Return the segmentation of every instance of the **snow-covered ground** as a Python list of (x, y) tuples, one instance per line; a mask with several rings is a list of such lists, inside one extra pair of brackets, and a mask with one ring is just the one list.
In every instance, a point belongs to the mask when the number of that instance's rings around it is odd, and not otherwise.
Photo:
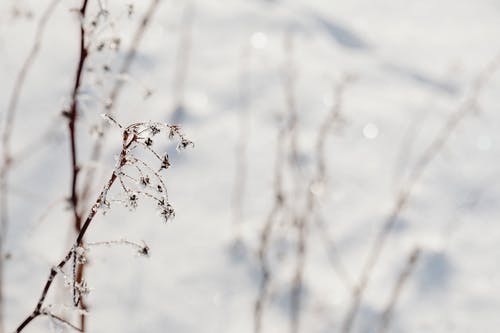
[[(342, 94), (341, 121), (335, 123), (326, 140), (327, 179), (309, 223), (299, 332), (340, 332), (352, 299), (352, 287), (359, 279), (377, 234), (392, 210), (405, 178), (455, 115), (466, 107), (477, 77), (500, 53), (500, 2), (493, 0), (459, 1), (280, 0), (186, 1), (162, 0), (146, 32), (115, 110), (116, 117), (122, 124), (151, 120), (177, 122), (195, 143), (195, 149), (171, 153), (172, 165), (166, 176), (170, 198), (176, 210), (176, 220), (164, 225), (153, 204), (143, 203), (134, 212), (116, 205), (105, 215), (99, 214), (85, 238), (90, 242), (122, 239), (146, 242), (151, 249), (151, 258), (137, 257), (132, 249), (121, 246), (92, 248), (85, 276), (92, 290), (88, 297), (88, 332), (254, 332), (254, 306), (258, 297), (261, 276), (258, 252), (261, 231), (273, 205), (277, 137), (288, 115), (286, 77), (293, 71), (298, 167), (285, 171), (286, 209), (272, 236), (269, 249), (273, 272), (262, 324), (263, 332), (290, 332), (290, 295), (295, 273), (298, 228), (290, 220), (295, 211), (302, 215), (306, 206), (304, 190), (316, 168), (315, 141), (326, 116), (337, 102), (333, 93), (345, 76), (352, 77)], [(415, 267), (404, 283), (388, 327), (389, 332), (498, 332), (500, 300), (499, 156), (500, 152), (500, 73), (492, 73), (477, 98), (478, 108), (453, 125), (444, 145), (424, 169), (386, 241), (371, 275), (351, 332), (377, 332), (392, 293), (413, 248), (421, 251)], [(50, 267), (58, 262), (72, 244), (72, 217), (66, 201), (70, 188), (70, 161), (67, 125), (60, 112), (69, 103), (78, 57), (79, 29), (75, 10), (81, 3), (73, 0), (60, 2), (48, 22), (39, 51), (21, 94), (12, 140), (13, 154), (28, 146), (11, 172), (10, 223), (4, 247), (9, 256), (5, 263), (5, 327), (9, 333), (33, 310)], [(80, 95), (82, 110), (77, 122), (79, 159), (83, 168), (97, 167), (98, 173), (91, 197), (96, 197), (112, 169), (121, 144), (121, 133), (112, 126), (99, 165), (89, 164), (94, 128), (105, 111), (102, 100), (114, 81), (133, 34), (150, 1), (106, 1), (113, 24), (94, 38), (121, 37), (121, 49), (90, 53)], [(50, 0), (4, 0), (0, 2), (0, 108), (3, 120), (15, 79), (33, 43), (37, 22)], [(59, 280), (45, 304), (70, 305), (66, 290)], [(25, 332), (50, 332), (56, 329), (47, 317), (36, 319)], [(183, 112), (174, 112), (182, 69), (185, 65)], [(242, 195), (241, 219), (235, 218), (234, 193)], [(50, 140), (34, 141), (49, 130), (54, 134)], [(90, 0), (90, 13), (96, 13), (98, 0)], [(244, 174), (243, 192), (234, 189)], [(134, 13), (128, 18), (128, 3), (134, 3)], [(237, 166), (243, 155), (246, 173)], [(342, 264), (348, 281), (337, 273)], [(144, 99), (146, 89), (154, 93)], [(14, 7), (22, 14), (14, 17)], [(22, 13), (32, 11), (31, 19)]]

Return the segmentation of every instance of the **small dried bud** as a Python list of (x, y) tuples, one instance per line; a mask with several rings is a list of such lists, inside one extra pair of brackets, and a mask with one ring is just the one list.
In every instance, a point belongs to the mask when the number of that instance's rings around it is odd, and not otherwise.
[(61, 113), (63, 117), (67, 118), (68, 119), (72, 118), (71, 117), (71, 112), (68, 110), (63, 110)]
[(128, 4), (127, 7), (128, 12), (128, 16), (129, 18), (133, 15), (134, 11), (134, 5), (132, 4)]
[(74, 251), (74, 255), (77, 263), (82, 265), (87, 263), (87, 259), (85, 255), (85, 248), (81, 247), (76, 247)]
[(160, 128), (156, 125), (155, 124), (151, 124), (149, 127), (149, 129), (151, 133), (153, 136), (161, 132)]
[(146, 99), (152, 96), (153, 94), (153, 90), (149, 89), (146, 89), (144, 93), (144, 99)]
[(175, 136), (176, 135), (176, 131), (177, 127), (173, 126), (171, 126), (169, 131), (169, 135), (168, 136), (171, 141)]
[(148, 137), (145, 141), (144, 143), (149, 147), (153, 145), (153, 141), (152, 139)]
[(162, 189), (161, 185), (157, 185), (157, 188), (158, 192), (162, 193), (163, 191), (163, 187)]
[(177, 149), (178, 151), (183, 150), (187, 148), (194, 148), (194, 143), (188, 139), (182, 138), (177, 147)]
[(150, 184), (150, 180), (149, 176), (142, 176), (141, 175), (140, 180), (141, 185), (146, 186), (148, 186)]
[(144, 246), (138, 250), (138, 253), (139, 255), (149, 257), (150, 251), (150, 249), (145, 243)]
[(79, 294), (79, 295), (84, 296), (89, 294), (91, 290), (88, 286), (87, 282), (84, 280), (80, 281), (82, 282), (76, 284), (76, 288)]
[(168, 154), (165, 154), (162, 160), (162, 161), (161, 165), (160, 170), (164, 169), (168, 169), (170, 166), (171, 165), (169, 159)]
[(165, 223), (169, 222), (169, 221), (175, 217), (175, 212), (173, 208), (170, 204), (171, 203), (167, 203), (163, 208), (161, 211), (161, 214), (163, 218)]
[(135, 194), (131, 194), (130, 196), (129, 194), (128, 203), (129, 207), (133, 209), (137, 208), (138, 204), (138, 196)]

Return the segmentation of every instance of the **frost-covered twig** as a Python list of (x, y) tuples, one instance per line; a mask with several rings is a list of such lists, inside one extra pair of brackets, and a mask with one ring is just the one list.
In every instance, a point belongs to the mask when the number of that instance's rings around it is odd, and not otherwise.
[(121, 240), (104, 241), (98, 242), (89, 242), (85, 244), (87, 248), (93, 247), (96, 246), (105, 246), (122, 245), (129, 246), (137, 250), (137, 254), (144, 256), (149, 256), (150, 254), (150, 249), (148, 245), (144, 242), (141, 244), (124, 239), (119, 239)]
[[(20, 332), (33, 320), (43, 314), (43, 306), (47, 296), (56, 276), (61, 273), (68, 262), (73, 258), (78, 261), (80, 265), (84, 265), (84, 260), (79, 259), (78, 249), (84, 246), (83, 240), (98, 211), (101, 209), (109, 207), (108, 195), (114, 183), (119, 179), (122, 172), (135, 158), (132, 153), (139, 145), (138, 141), (144, 139), (137, 134), (142, 133), (144, 129), (148, 129), (157, 134), (156, 130), (168, 130), (169, 139), (178, 138), (178, 147), (183, 148), (189, 147), (194, 144), (186, 138), (178, 126), (159, 123), (150, 123), (135, 123), (123, 129), (122, 139), (122, 148), (116, 166), (111, 175), (92, 206), (71, 248), (63, 259), (55, 266), (51, 268), (48, 278), (44, 286), (40, 297), (33, 311), (17, 328), (15, 332)], [(163, 217), (167, 220), (173, 216), (173, 210), (170, 204), (165, 200), (160, 208), (164, 212)], [(79, 282), (73, 275), (73, 293), (77, 288), (79, 293), (81, 293), (81, 288), (85, 287), (85, 282), (81, 280)]]
[[(68, 118), (68, 125), (71, 159), (71, 178), (70, 201), (73, 214), (73, 224), (76, 235), (80, 232), (81, 228), (82, 218), (78, 211), (79, 203), (79, 196), (77, 188), (80, 167), (78, 163), (77, 150), (77, 119), (79, 115), (78, 93), (82, 84), (84, 68), (89, 53), (85, 27), (86, 12), (88, 5), (88, 0), (82, 0), (79, 12), (80, 31), (79, 50), (79, 55), (71, 97), (70, 108), (62, 113)], [(74, 278), (74, 285), (83, 283), (84, 265), (76, 265), (76, 275)], [(82, 315), (80, 318), (80, 329), (85, 333), (85, 325), (86, 317)], [(83, 299), (80, 299), (79, 305), (81, 309), (87, 309)]]
[(44, 315), (50, 317), (50, 318), (55, 320), (60, 323), (69, 327), (79, 332), (83, 332), (84, 331), (80, 328), (71, 323), (65, 319), (52, 313), (45, 309), (44, 308), (41, 312), (41, 315)]

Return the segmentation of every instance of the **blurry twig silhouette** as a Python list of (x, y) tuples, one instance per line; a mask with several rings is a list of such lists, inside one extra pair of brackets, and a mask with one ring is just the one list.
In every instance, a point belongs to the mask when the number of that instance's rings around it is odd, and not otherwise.
[[(295, 75), (293, 59), (293, 32), (288, 30), (285, 34), (284, 45), (285, 59), (283, 84), (286, 110), (284, 113), (284, 124), (279, 128), (278, 133), (276, 149), (276, 158), (274, 174), (274, 198), (271, 210), (268, 214), (264, 226), (261, 230), (260, 235), (258, 251), (258, 257), (261, 273), (261, 278), (258, 297), (255, 304), (254, 311), (254, 333), (261, 333), (264, 308), (270, 293), (270, 283), (272, 279), (272, 272), (271, 265), (269, 261), (270, 251), (269, 247), (271, 242), (274, 228), (279, 219), (280, 214), (291, 211), (292, 207), (287, 207), (286, 201), (290, 198), (286, 198), (284, 184), (285, 173), (288, 166), (296, 176), (294, 184), (298, 190), (299, 179), (297, 176), (299, 172), (298, 164), (297, 135), (297, 114), (295, 96)], [(293, 213), (292, 213), (290, 222), (293, 222)], [(293, 191), (296, 195), (298, 191)]]
[(291, 300), (291, 332), (295, 333), (299, 332), (300, 325), (303, 283), (306, 258), (308, 247), (308, 237), (311, 222), (315, 220), (319, 197), (325, 186), (327, 176), (325, 147), (328, 134), (332, 132), (333, 126), (341, 119), (342, 105), (342, 98), (346, 86), (350, 81), (350, 77), (346, 75), (335, 88), (335, 103), (324, 119), (321, 123), (315, 145), (316, 164), (316, 168), (313, 175), (310, 179), (304, 193), (305, 207), (302, 211), (297, 213), (295, 220), (298, 233), (298, 237), (296, 253), (296, 266), (292, 285)]
[(10, 171), (15, 160), (11, 151), (11, 138), (15, 125), (16, 115), (18, 104), (26, 78), (34, 63), (41, 47), (43, 37), (47, 23), (60, 0), (51, 0), (37, 24), (33, 44), (14, 82), (14, 87), (9, 99), (1, 141), (2, 151), (2, 162), (0, 172), (0, 333), (4, 331), (3, 314), (3, 292), (4, 284), (3, 279), (4, 261), (5, 257), (4, 252), (4, 247), (7, 231), (8, 233), (9, 213), (9, 183), (8, 185)]
[(412, 274), (417, 263), (421, 252), (420, 248), (416, 247), (411, 252), (406, 261), (405, 266), (398, 278), (395, 286), (391, 293), (390, 298), (388, 302), (382, 315), (380, 327), (378, 331), (380, 333), (386, 332), (388, 328), (393, 315), (394, 309), (408, 279)]
[(248, 161), (247, 154), (250, 131), (250, 127), (249, 120), (250, 116), (249, 112), (250, 94), (250, 62), (252, 54), (250, 44), (247, 42), (243, 45), (240, 59), (239, 78), (239, 98), (241, 107), (239, 113), (239, 135), (235, 150), (236, 165), (235, 172), (235, 180), (233, 189), (232, 202), (233, 225), (235, 230), (235, 237), (237, 242), (241, 240), (241, 226), (243, 218), (243, 209), (246, 186), (247, 168)]
[(189, 68), (189, 60), (191, 51), (192, 35), (192, 30), (195, 10), (194, 7), (194, 3), (190, 2), (185, 5), (182, 17), (179, 40), (177, 49), (176, 60), (176, 64), (174, 68), (174, 75), (172, 87), (174, 101), (174, 105), (172, 117), (172, 121), (175, 123), (179, 122), (186, 116), (185, 103), (185, 88), (188, 70)]
[(358, 283), (352, 296), (351, 303), (343, 321), (341, 331), (347, 333), (351, 331), (353, 324), (364, 294), (369, 282), (373, 270), (379, 259), (387, 239), (398, 218), (407, 206), (411, 198), (414, 187), (420, 180), (422, 176), (436, 156), (440, 153), (447, 142), (450, 136), (467, 116), (478, 111), (480, 95), (484, 87), (491, 77), (496, 71), (500, 64), (500, 55), (497, 55), (476, 78), (468, 95), (457, 111), (451, 114), (446, 121), (443, 127), (433, 139), (429, 145), (418, 158), (408, 177), (401, 187), (397, 196), (393, 207), (378, 232), (371, 247), (366, 260)]
[(262, 326), (262, 320), (264, 309), (269, 293), (269, 284), (272, 277), (271, 265), (269, 261), (269, 248), (272, 235), (275, 225), (278, 221), (279, 215), (286, 207), (285, 198), (285, 193), (283, 185), (283, 181), (286, 164), (286, 149), (285, 151), (286, 140), (289, 134), (287, 128), (283, 126), (278, 131), (276, 147), (274, 173), (273, 198), (272, 206), (267, 216), (263, 227), (260, 232), (259, 243), (257, 254), (260, 268), (261, 278), (259, 289), (259, 293), (254, 308), (254, 332), (257, 333), (261, 332)]

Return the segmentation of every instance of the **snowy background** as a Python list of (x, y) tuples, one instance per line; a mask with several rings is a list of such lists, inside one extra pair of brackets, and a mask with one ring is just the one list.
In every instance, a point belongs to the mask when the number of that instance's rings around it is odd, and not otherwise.
[[(273, 204), (277, 136), (287, 123), (286, 77), (293, 73), (298, 163), (285, 172), (286, 209), (275, 229), (270, 244), (273, 277), (262, 323), (262, 332), (291, 332), (290, 293), (293, 284), (298, 234), (288, 215), (306, 210), (304, 192), (316, 166), (314, 147), (320, 126), (337, 101), (334, 91), (347, 75), (350, 79), (342, 94), (341, 116), (326, 137), (327, 180), (321, 187), (317, 210), (311, 213), (300, 315), (300, 332), (339, 332), (373, 241), (392, 209), (403, 180), (452, 116), (463, 108), (478, 76), (499, 55), (500, 2), (493, 0), (461, 1), (278, 0), (164, 1), (160, 3), (143, 38), (114, 111), (120, 123), (154, 120), (178, 123), (195, 143), (195, 149), (177, 153), (170, 147), (172, 166), (166, 174), (170, 198), (176, 210), (176, 220), (164, 225), (153, 204), (143, 203), (134, 212), (116, 205), (105, 215), (99, 214), (85, 238), (91, 242), (124, 238), (134, 241), (144, 240), (151, 248), (151, 258), (137, 257), (132, 249), (123, 246), (92, 248), (85, 276), (92, 290), (88, 297), (88, 332), (254, 332), (254, 309), (261, 277), (258, 255), (260, 235)], [(386, 240), (357, 313), (352, 332), (378, 332), (383, 313), (413, 248), (418, 247), (421, 253), (396, 302), (387, 332), (498, 332), (500, 300), (499, 154), (500, 150), (500, 74), (492, 72), (476, 100), (477, 108), (462, 118), (414, 186), (409, 201)], [(12, 153), (21, 159), (10, 172), (10, 222), (3, 246), (6, 253), (4, 291), (5, 332), (11, 332), (33, 310), (50, 267), (59, 261), (74, 240), (71, 212), (66, 203), (70, 188), (70, 160), (67, 121), (60, 113), (68, 105), (78, 57), (79, 30), (77, 13), (78, 1), (60, 1), (47, 23), (41, 46), (21, 93), (12, 140)], [(96, 196), (110, 173), (121, 144), (120, 131), (110, 128), (102, 158), (97, 164), (89, 162), (95, 126), (101, 123), (105, 97), (114, 82), (133, 34), (150, 2), (142, 1), (106, 1), (113, 24), (94, 36), (95, 40), (120, 37), (120, 49), (90, 53), (79, 98), (78, 143), (80, 166), (98, 170), (91, 198)], [(5, 114), (16, 77), (33, 43), (36, 26), (49, 0), (0, 1), (0, 105), (3, 131)], [(59, 280), (45, 304), (59, 305), (66, 317), (75, 320), (65, 288)], [(41, 316), (25, 332), (70, 331)], [(91, 0), (89, 14), (96, 15), (98, 1)]]

